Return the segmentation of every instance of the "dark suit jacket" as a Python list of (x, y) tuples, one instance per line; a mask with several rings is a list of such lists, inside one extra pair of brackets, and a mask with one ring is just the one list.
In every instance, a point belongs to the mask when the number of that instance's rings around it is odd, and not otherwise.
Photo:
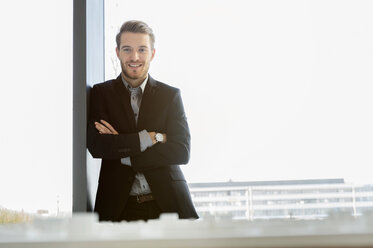
[[(130, 95), (119, 75), (117, 79), (94, 85), (90, 95), (90, 113), (88, 126), (87, 141), (88, 149), (94, 158), (102, 158), (101, 168), (95, 206), (95, 211), (99, 213), (100, 220), (106, 220), (117, 221), (126, 204), (134, 179), (136, 171), (144, 174), (159, 206), (163, 212), (177, 212), (180, 218), (199, 218), (192, 202), (187, 184), (179, 165), (189, 162), (190, 148), (190, 134), (179, 90), (155, 80), (150, 76), (143, 93), (139, 114), (137, 127), (130, 102)], [(167, 142), (154, 145), (141, 153), (138, 132), (144, 129), (167, 134)], [(113, 135), (99, 134), (93, 123), (100, 120), (106, 120), (118, 131), (119, 135)], [(130, 156), (132, 167), (121, 164), (120, 159)]]

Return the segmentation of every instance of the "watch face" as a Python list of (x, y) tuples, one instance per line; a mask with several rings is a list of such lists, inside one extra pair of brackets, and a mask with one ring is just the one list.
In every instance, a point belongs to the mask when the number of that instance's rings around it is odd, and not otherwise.
[(163, 135), (161, 133), (157, 133), (155, 137), (156, 139), (156, 141), (161, 142), (163, 141)]

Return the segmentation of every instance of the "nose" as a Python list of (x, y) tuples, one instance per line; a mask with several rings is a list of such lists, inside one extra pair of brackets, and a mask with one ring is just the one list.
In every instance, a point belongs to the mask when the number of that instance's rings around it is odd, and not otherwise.
[(133, 51), (131, 54), (131, 60), (136, 61), (139, 59), (139, 55), (137, 51)]

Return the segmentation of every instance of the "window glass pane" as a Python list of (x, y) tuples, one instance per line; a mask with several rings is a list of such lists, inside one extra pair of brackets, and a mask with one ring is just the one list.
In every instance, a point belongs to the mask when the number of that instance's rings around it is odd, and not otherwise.
[[(152, 1), (148, 0), (132, 1), (105, 0), (105, 76), (108, 80), (120, 74), (120, 66), (115, 54), (115, 36), (124, 21), (135, 19), (146, 21), (153, 29), (156, 37), (156, 54), (150, 69), (150, 74), (157, 79), (181, 89), (192, 135), (192, 155), (189, 165), (182, 167), (189, 182), (298, 180), (343, 178), (345, 183), (360, 184), (370, 184), (372, 180), (367, 170), (373, 163), (373, 113), (373, 86), (372, 82), (373, 54), (373, 17), (369, 11), (373, 7), (373, 3), (368, 1), (253, 1), (239, 0), (227, 1), (205, 0), (176, 1), (168, 0)], [(301, 192), (277, 190), (268, 194), (308, 194), (313, 190), (314, 194), (334, 194), (340, 190), (332, 187), (319, 189), (307, 189)], [(277, 216), (284, 214), (293, 215), (313, 211), (292, 209), (270, 214)], [(358, 188), (349, 187), (345, 192), (352, 194)], [(341, 201), (345, 198), (338, 200), (332, 195), (329, 202)], [(315, 198), (306, 201), (318, 203), (321, 199)], [(302, 199), (289, 200), (290, 205)], [(238, 208), (232, 215), (242, 214)], [(265, 214), (269, 210), (263, 209), (259, 215)], [(251, 195), (264, 193), (254, 190)], [(319, 210), (320, 215), (324, 215), (326, 210)]]
[(0, 24), (2, 32), (2, 39), (0, 48), (2, 73), (0, 96), (1, 121), (0, 126), (0, 151), (2, 161), (0, 165), (0, 207), (32, 213), (38, 212), (49, 215), (53, 215), (71, 212), (72, 134), (72, 1), (53, 1), (43, 0), (25, 1), (8, 1), (0, 3)]

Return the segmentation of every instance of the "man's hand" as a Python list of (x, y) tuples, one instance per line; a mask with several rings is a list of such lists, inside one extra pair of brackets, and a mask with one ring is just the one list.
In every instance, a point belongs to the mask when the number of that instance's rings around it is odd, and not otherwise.
[(119, 134), (109, 123), (104, 120), (100, 120), (101, 123), (97, 122), (95, 122), (95, 126), (97, 130), (98, 130), (100, 134), (110, 134), (117, 135)]
[[(157, 143), (155, 136), (156, 136), (156, 132), (148, 132), (150, 136), (153, 143), (153, 145)], [(166, 134), (162, 134), (163, 136), (163, 142), (161, 143), (166, 143), (167, 139), (167, 135)]]

